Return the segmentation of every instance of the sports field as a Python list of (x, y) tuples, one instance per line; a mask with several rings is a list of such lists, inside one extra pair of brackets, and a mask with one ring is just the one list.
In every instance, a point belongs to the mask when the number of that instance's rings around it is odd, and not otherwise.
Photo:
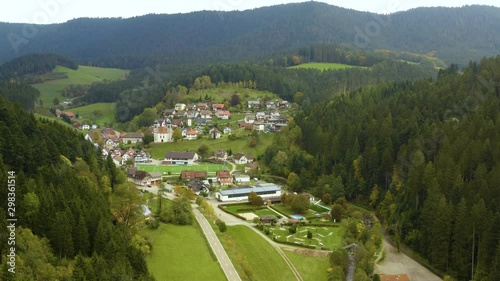
[(180, 174), (184, 170), (206, 171), (210, 174), (215, 174), (219, 170), (224, 170), (225, 166), (219, 164), (201, 163), (197, 165), (151, 165), (137, 164), (136, 167), (140, 170), (148, 172), (160, 172), (167, 175), (170, 171), (171, 174)]

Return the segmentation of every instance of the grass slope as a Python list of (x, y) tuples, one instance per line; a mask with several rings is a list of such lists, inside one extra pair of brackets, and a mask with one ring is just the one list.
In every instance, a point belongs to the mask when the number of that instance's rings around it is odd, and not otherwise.
[(256, 100), (257, 98), (273, 100), (279, 97), (275, 94), (267, 91), (261, 91), (253, 89), (227, 85), (221, 85), (218, 87), (206, 89), (198, 90), (194, 93), (190, 93), (189, 98), (192, 102), (201, 100), (205, 100), (206, 96), (210, 98), (212, 103), (223, 103), (231, 100), (231, 98), (234, 93), (238, 94), (242, 102), (245, 102), (245, 108), (246, 106), (246, 101), (251, 100)]
[(141, 230), (141, 234), (145, 235), (152, 244), (152, 252), (147, 261), (150, 270), (156, 280), (183, 281), (188, 280), (193, 281), (222, 280), (226, 280), (222, 270), (218, 264), (210, 254), (208, 246), (202, 236), (203, 234), (196, 228), (192, 226), (179, 226), (167, 224), (161, 224), (157, 230), (145, 229)]
[(304, 280), (305, 281), (309, 281), (328, 280), (328, 274), (327, 270), (330, 266), (328, 257), (317, 257), (300, 254), (284, 250), (284, 252), (300, 273)]
[[(240, 276), (244, 280), (275, 281), (284, 280), (282, 281), (296, 280), (290, 269), (284, 260), (279, 254), (267, 241), (252, 230), (245, 226), (228, 226), (227, 232), (221, 234), (217, 229), (216, 232)], [(216, 280), (207, 278), (206, 280)]]
[[(82, 119), (91, 121), (91, 123), (95, 123), (99, 125), (103, 125), (106, 123), (111, 124), (115, 122), (115, 113), (116, 103), (98, 103), (80, 107), (72, 108), (69, 110), (76, 114), (79, 114)], [(100, 116), (95, 116), (93, 112), (97, 110), (103, 114)]]
[(201, 163), (198, 165), (182, 165), (176, 166), (178, 165), (169, 166), (163, 165), (159, 166), (153, 165), (135, 165), (140, 170), (148, 172), (157, 172), (166, 173), (170, 172), (173, 174), (180, 174), (184, 170), (206, 171), (210, 174), (215, 174), (219, 170), (224, 170), (224, 165), (213, 164), (207, 163)]
[(151, 144), (149, 151), (152, 155), (154, 159), (163, 159), (166, 153), (170, 151), (175, 151), (180, 152), (187, 151), (196, 152), (201, 145), (206, 144), (212, 152), (218, 149), (222, 149), (227, 150), (231, 149), (234, 154), (238, 153), (253, 154), (254, 157), (264, 152), (265, 150), (272, 142), (274, 135), (269, 133), (267, 134), (260, 134), (259, 137), (260, 142), (257, 146), (252, 148), (248, 145), (249, 141), (248, 138), (242, 138), (234, 140), (229, 140), (227, 135), (220, 139), (203, 139), (188, 141), (185, 140), (178, 143), (163, 143)]
[(62, 92), (65, 87), (71, 85), (89, 85), (96, 81), (111, 80), (115, 80), (123, 78), (130, 71), (118, 69), (109, 69), (84, 66), (80, 66), (78, 70), (74, 70), (64, 67), (58, 66), (51, 72), (66, 73), (67, 78), (47, 81), (43, 83), (34, 84), (33, 86), (39, 90), (41, 94), (40, 96), (44, 106), (49, 108), (52, 104), (55, 97), (62, 101), (66, 98), (62, 97)]
[(290, 67), (290, 68), (294, 69), (301, 68), (315, 69), (323, 71), (324, 70), (340, 70), (348, 68), (358, 68), (361, 66), (356, 66), (344, 64), (336, 63), (306, 63), (302, 64)]

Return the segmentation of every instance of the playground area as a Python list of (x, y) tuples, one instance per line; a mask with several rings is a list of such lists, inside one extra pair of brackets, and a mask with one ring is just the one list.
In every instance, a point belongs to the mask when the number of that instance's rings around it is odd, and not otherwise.
[(219, 170), (223, 170), (227, 168), (223, 165), (219, 164), (203, 163), (193, 165), (152, 165), (138, 164), (136, 165), (137, 169), (148, 172), (160, 172), (165, 175), (169, 174), (176, 175), (180, 175), (183, 170), (205, 171), (209, 174), (215, 174)]
[[(343, 233), (342, 227), (333, 227), (311, 226), (303, 225), (305, 226), (297, 226), (296, 233), (292, 234), (289, 231), (290, 226), (272, 226), (268, 228), (272, 234), (279, 240), (297, 243), (302, 243), (305, 245), (312, 245), (318, 247), (325, 247), (331, 249), (339, 248), (341, 245)], [(310, 239), (306, 238), (309, 230), (312, 234), (312, 238)]]

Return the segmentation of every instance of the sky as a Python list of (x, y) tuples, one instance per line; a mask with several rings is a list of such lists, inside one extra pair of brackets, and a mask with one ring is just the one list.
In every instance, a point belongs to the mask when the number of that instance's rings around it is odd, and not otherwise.
[[(304, 1), (256, 0), (184, 0), (178, 1), (144, 0), (140, 1), (136, 0), (12, 0), (3, 0), (2, 7), (0, 11), (0, 22), (10, 22), (44, 24), (64, 22), (75, 18), (86, 17), (121, 17), (125, 18), (152, 13), (163, 14), (185, 13), (194, 11), (209, 10), (227, 11), (238, 10), (245, 10), (265, 6)], [(411, 8), (440, 6), (455, 7), (474, 4), (495, 6), (500, 7), (500, 1), (496, 0), (421, 0), (417, 1), (399, 0), (323, 0), (319, 2), (362, 11), (367, 11), (384, 14), (411, 9)]]

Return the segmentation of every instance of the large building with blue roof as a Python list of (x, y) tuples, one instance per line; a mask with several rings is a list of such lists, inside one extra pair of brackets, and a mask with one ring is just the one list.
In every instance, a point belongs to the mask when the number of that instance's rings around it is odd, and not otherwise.
[(259, 196), (260, 196), (264, 199), (268, 198), (279, 197), (281, 196), (281, 186), (270, 183), (271, 184), (258, 184), (253, 187), (233, 189), (221, 190), (217, 191), (216, 198), (220, 201), (224, 202), (233, 201), (240, 201), (247, 200), (250, 192), (255, 192)]

